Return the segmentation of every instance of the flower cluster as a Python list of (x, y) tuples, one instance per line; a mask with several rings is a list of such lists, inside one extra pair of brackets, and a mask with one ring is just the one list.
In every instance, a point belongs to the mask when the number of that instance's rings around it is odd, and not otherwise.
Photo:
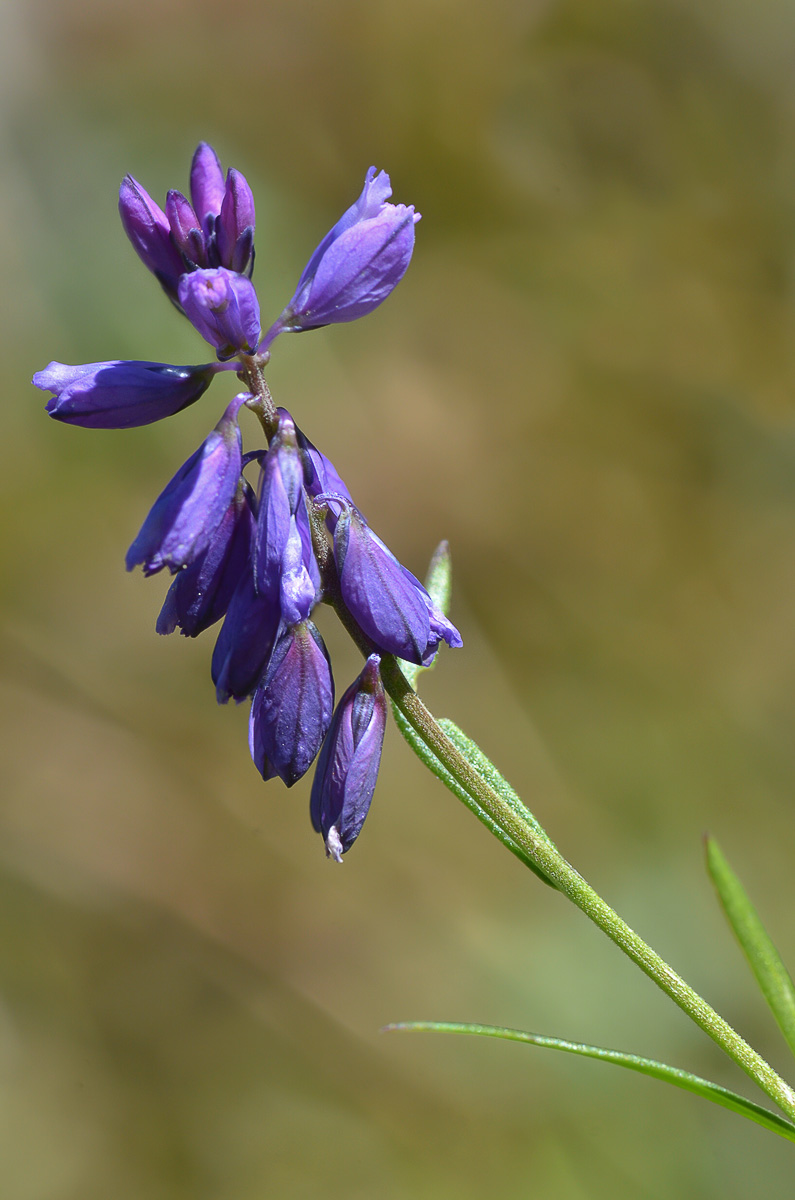
[[(262, 373), (277, 335), (357, 319), (378, 307), (405, 274), (414, 246), (414, 207), (387, 203), (392, 191), (387, 174), (369, 169), (362, 193), (315, 249), (287, 306), (263, 336), (258, 298), (253, 285), (255, 214), (252, 192), (240, 172), (223, 173), (214, 150), (203, 142), (193, 156), (189, 197), (170, 190), (164, 211), (130, 175), (121, 184), (119, 205), (123, 226), (135, 250), (171, 300), (215, 350), (217, 361), (197, 366), (114, 360), (75, 366), (54, 362), (34, 376), (34, 385), (52, 394), (46, 409), (57, 420), (92, 428), (130, 428), (168, 417), (198, 400), (218, 372), (233, 369), (246, 386), (228, 405), (217, 425), (160, 494), (126, 555), (128, 571), (140, 565), (148, 576), (166, 569), (174, 576), (157, 622), (157, 632), (195, 636), (222, 620), (211, 660), (218, 702), (251, 700), (249, 742), (253, 761), (265, 780), (279, 776), (289, 788), (319, 757), (309, 803), (313, 825), (323, 835), (328, 855), (339, 861), (358, 836), (375, 788), (386, 721), (386, 700), (379, 667), (384, 653), (427, 667), (441, 642), (460, 647), (460, 633), (435, 606), (426, 590), (372, 531), (331, 462), (303, 434), (286, 410), (274, 408)], [(328, 653), (311, 616), (324, 599), (348, 612), (370, 652), (363, 670), (334, 710), (334, 685)], [(246, 407), (259, 417), (268, 445), (244, 454), (238, 417)], [(255, 488), (245, 476), (246, 467), (259, 472)]]

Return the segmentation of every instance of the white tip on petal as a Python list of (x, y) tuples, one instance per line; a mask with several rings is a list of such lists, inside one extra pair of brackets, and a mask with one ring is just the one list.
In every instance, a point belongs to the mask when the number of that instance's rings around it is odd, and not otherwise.
[(328, 857), (341, 864), (343, 861), (342, 854), (343, 848), (336, 825), (332, 825), (326, 839), (326, 852)]

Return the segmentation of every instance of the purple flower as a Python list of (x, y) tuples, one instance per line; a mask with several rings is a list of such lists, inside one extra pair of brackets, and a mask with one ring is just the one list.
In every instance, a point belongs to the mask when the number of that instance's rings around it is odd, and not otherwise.
[(90, 428), (128, 428), (146, 425), (176, 413), (196, 401), (205, 391), (218, 368), (216, 364), (183, 367), (151, 362), (115, 360), (74, 366), (53, 362), (33, 376), (34, 386), (53, 394), (47, 405), (47, 412), (58, 421)]
[(374, 654), (369, 657), (360, 676), (345, 693), (336, 710), (319, 758), (311, 792), (310, 811), (313, 827), (324, 835), (327, 855), (339, 862), (358, 836), (370, 805), (378, 774), (386, 720), (386, 699), (379, 672), (380, 658)]
[(123, 226), (136, 252), (147, 268), (154, 274), (169, 297), (177, 304), (177, 287), (179, 278), (186, 268), (183, 258), (171, 235), (171, 228), (167, 216), (142, 187), (132, 176), (127, 175), (121, 184), (119, 198), (119, 210)]
[(204, 553), (176, 574), (158, 618), (156, 629), (159, 634), (171, 634), (178, 626), (186, 637), (195, 637), (223, 617), (240, 582), (249, 565), (255, 525), (255, 520), (252, 509), (253, 497), (245, 480), (241, 479), (238, 489)]
[(231, 168), (227, 176), (224, 196), (215, 228), (217, 255), (220, 265), (242, 273), (253, 266), (253, 248), (255, 219), (253, 195), (244, 175)]
[(284, 410), (279, 410), (279, 424), (262, 464), (255, 560), (255, 574), (258, 590), (264, 595), (278, 597), (282, 618), (287, 625), (297, 624), (308, 617), (314, 604), (319, 585), (319, 575), (313, 552), (310, 526), (303, 486), (304, 472), (292, 417)]
[(458, 631), (434, 606), (426, 590), (412, 574), (404, 568), (368, 525), (354, 505), (335, 499), (340, 512), (334, 530), (334, 552), (343, 600), (363, 630), (378, 648), (413, 663), (428, 665), (442, 639), (452, 646), (462, 645)]
[(224, 266), (238, 272), (251, 274), (254, 254), (255, 209), (252, 192), (244, 176), (234, 169), (230, 169), (225, 182), (218, 158), (211, 146), (201, 142), (194, 155), (191, 168), (191, 188), (192, 206), (205, 239), (207, 266)]
[(414, 225), (420, 218), (412, 206), (390, 204), (386, 202), (391, 193), (389, 176), (371, 167), (367, 173), (362, 193), (317, 247), (302, 274), (294, 297), (266, 337), (263, 347), (267, 347), (279, 332), (304, 330), (334, 323), (352, 321), (371, 312), (382, 303), (402, 278), (410, 262), (414, 244)]
[(128, 571), (141, 563), (147, 576), (156, 573), (167, 565), (173, 573), (189, 565), (205, 552), (225, 515), (238, 487), (242, 467), (241, 436), (237, 421), (239, 410), (249, 397), (245, 392), (233, 399), (215, 429), (182, 467), (159, 496), (127, 554), (126, 563)]
[(252, 695), (258, 684), (274, 646), (281, 622), (281, 616), (277, 598), (262, 595), (257, 589), (250, 563), (234, 593), (215, 645), (212, 660), (212, 678), (215, 685), (218, 703), (226, 703), (231, 697), (239, 702)]
[(178, 288), (179, 302), (189, 320), (207, 341), (216, 348), (219, 360), (229, 359), (242, 350), (252, 354), (256, 349), (260, 333), (260, 316), (258, 300), (253, 286), (247, 278), (225, 268), (216, 268), (209, 270), (197, 270), (181, 277)]
[(340, 496), (352, 503), (352, 498), (345, 484), (329, 459), (317, 449), (301, 430), (296, 427), (296, 436), (304, 467), (304, 481), (307, 492), (313, 498), (325, 493)]
[(191, 202), (177, 190), (169, 191), (164, 212), (132, 176), (126, 176), (120, 188), (119, 209), (125, 231), (142, 261), (155, 275), (171, 299), (178, 305), (178, 286), (181, 275), (199, 268), (223, 267), (252, 274), (255, 219), (253, 196), (245, 178), (238, 171), (230, 170), (225, 183), (218, 159), (212, 147), (201, 142), (194, 155), (191, 170)]
[(316, 757), (330, 724), (334, 699), (334, 690), (329, 660), (322, 638), (310, 620), (283, 630), (276, 643), (264, 676), (255, 693), (250, 714), (249, 741), (252, 759), (265, 780), (279, 775), (289, 788), (304, 775)]

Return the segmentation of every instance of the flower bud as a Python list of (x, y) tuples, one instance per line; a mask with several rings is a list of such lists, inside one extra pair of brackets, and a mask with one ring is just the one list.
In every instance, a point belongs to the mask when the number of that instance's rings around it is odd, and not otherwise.
[(231, 697), (239, 702), (252, 695), (258, 684), (272, 651), (279, 630), (281, 617), (278, 602), (273, 598), (259, 594), (249, 563), (234, 593), (215, 645), (212, 660), (212, 678), (215, 685), (218, 703), (226, 703)]
[(263, 595), (278, 596), (283, 620), (288, 626), (304, 621), (310, 614), (319, 585), (319, 574), (312, 547), (311, 532), (303, 487), (303, 465), (297, 442), (295, 427), (289, 413), (279, 409), (279, 424), (262, 464), (255, 560), (255, 575), (258, 589)]
[(182, 276), (178, 288), (179, 301), (186, 315), (197, 330), (217, 351), (218, 358), (223, 362), (242, 350), (252, 354), (256, 349), (260, 334), (260, 316), (258, 300), (253, 286), (247, 278), (225, 268), (216, 268), (209, 270), (198, 270)]
[(218, 257), (221, 265), (243, 274), (253, 264), (253, 248), (255, 224), (255, 213), (253, 195), (245, 177), (238, 171), (229, 169), (224, 194), (216, 227), (216, 237)]
[(224, 196), (224, 176), (216, 152), (209, 144), (201, 142), (193, 155), (190, 174), (190, 188), (193, 207), (205, 235), (209, 234), (220, 211)]
[(407, 271), (414, 245), (414, 225), (420, 218), (412, 206), (390, 204), (385, 201), (392, 194), (389, 177), (371, 167), (367, 173), (363, 190), (358, 200), (342, 217), (316, 248), (300, 279), (296, 293), (278, 323), (281, 330), (294, 331), (318, 327), (331, 323), (352, 321), (373, 311), (391, 292)]
[(245, 480), (241, 479), (237, 492), (203, 554), (175, 575), (158, 618), (156, 628), (159, 634), (171, 634), (178, 626), (185, 637), (195, 637), (225, 615), (241, 579), (249, 566), (255, 523), (251, 505), (253, 497)]
[(34, 386), (53, 394), (47, 405), (47, 412), (59, 421), (89, 428), (118, 429), (142, 426), (172, 415), (193, 403), (205, 392), (218, 368), (216, 364), (183, 367), (151, 362), (115, 360), (74, 366), (53, 362), (33, 376)]
[(184, 258), (186, 270), (198, 267), (206, 267), (208, 263), (204, 236), (197, 216), (189, 201), (178, 191), (172, 190), (167, 194), (166, 215), (169, 222), (172, 239)]
[(330, 664), (322, 638), (311, 621), (305, 621), (283, 631), (276, 643), (264, 676), (254, 695), (250, 716), (249, 741), (252, 759), (265, 780), (279, 775), (289, 788), (304, 775), (316, 757), (330, 724), (333, 709), (334, 693)]
[(190, 564), (206, 551), (238, 488), (242, 467), (241, 435), (237, 422), (239, 409), (249, 397), (245, 392), (233, 399), (221, 420), (199, 449), (189, 458), (159, 496), (127, 554), (126, 563), (128, 571), (141, 564), (147, 576), (156, 573), (168, 566), (173, 573)]
[(378, 774), (386, 720), (386, 699), (379, 671), (380, 659), (378, 655), (370, 655), (359, 677), (345, 693), (336, 710), (319, 758), (311, 792), (310, 811), (313, 827), (324, 836), (327, 855), (339, 862), (358, 836), (370, 806)]
[(185, 268), (180, 252), (171, 237), (171, 228), (166, 215), (132, 176), (127, 175), (121, 184), (119, 199), (119, 211), (124, 229), (136, 252), (146, 267), (155, 275), (170, 298), (176, 303), (178, 281)]

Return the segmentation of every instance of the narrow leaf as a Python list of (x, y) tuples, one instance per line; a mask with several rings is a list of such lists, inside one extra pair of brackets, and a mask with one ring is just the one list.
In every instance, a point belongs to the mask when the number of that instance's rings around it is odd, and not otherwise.
[(744, 888), (726, 860), (714, 839), (708, 836), (705, 840), (707, 867), (725, 914), (749, 963), (764, 996), (791, 1050), (795, 1055), (795, 986), (775, 946), (770, 938)]
[(476, 743), (469, 738), (460, 728), (447, 718), (441, 718), (438, 723), (459, 751), (476, 771), (525, 822), (530, 825), (536, 834), (552, 847), (554, 844), (543, 828), (522, 802), (518, 795)]
[[(446, 616), (449, 612), (452, 588), (452, 568), (449, 544), (445, 539), (437, 547), (431, 559), (425, 579), (425, 586), (435, 606)], [(424, 670), (432, 669), (433, 663), (428, 667), (398, 659), (398, 664), (403, 674), (414, 689), (418, 678)]]
[(698, 1095), (732, 1111), (791, 1141), (795, 1141), (795, 1125), (762, 1107), (727, 1089), (690, 1073), (657, 1061), (613, 1050), (512, 1029), (485, 1025), (441, 1022), (402, 1022), (386, 1025), (385, 1031), (442, 1032), (498, 1038), (562, 1051), (603, 1061), (656, 1078)]
[(537, 875), (540, 879), (551, 887), (555, 887), (554, 883), (537, 867), (529, 857), (481, 807), (453, 777), (423, 741), (393, 702), (392, 709), (397, 726), (410, 747), (427, 768), (459, 799), (464, 803), (498, 840)]

